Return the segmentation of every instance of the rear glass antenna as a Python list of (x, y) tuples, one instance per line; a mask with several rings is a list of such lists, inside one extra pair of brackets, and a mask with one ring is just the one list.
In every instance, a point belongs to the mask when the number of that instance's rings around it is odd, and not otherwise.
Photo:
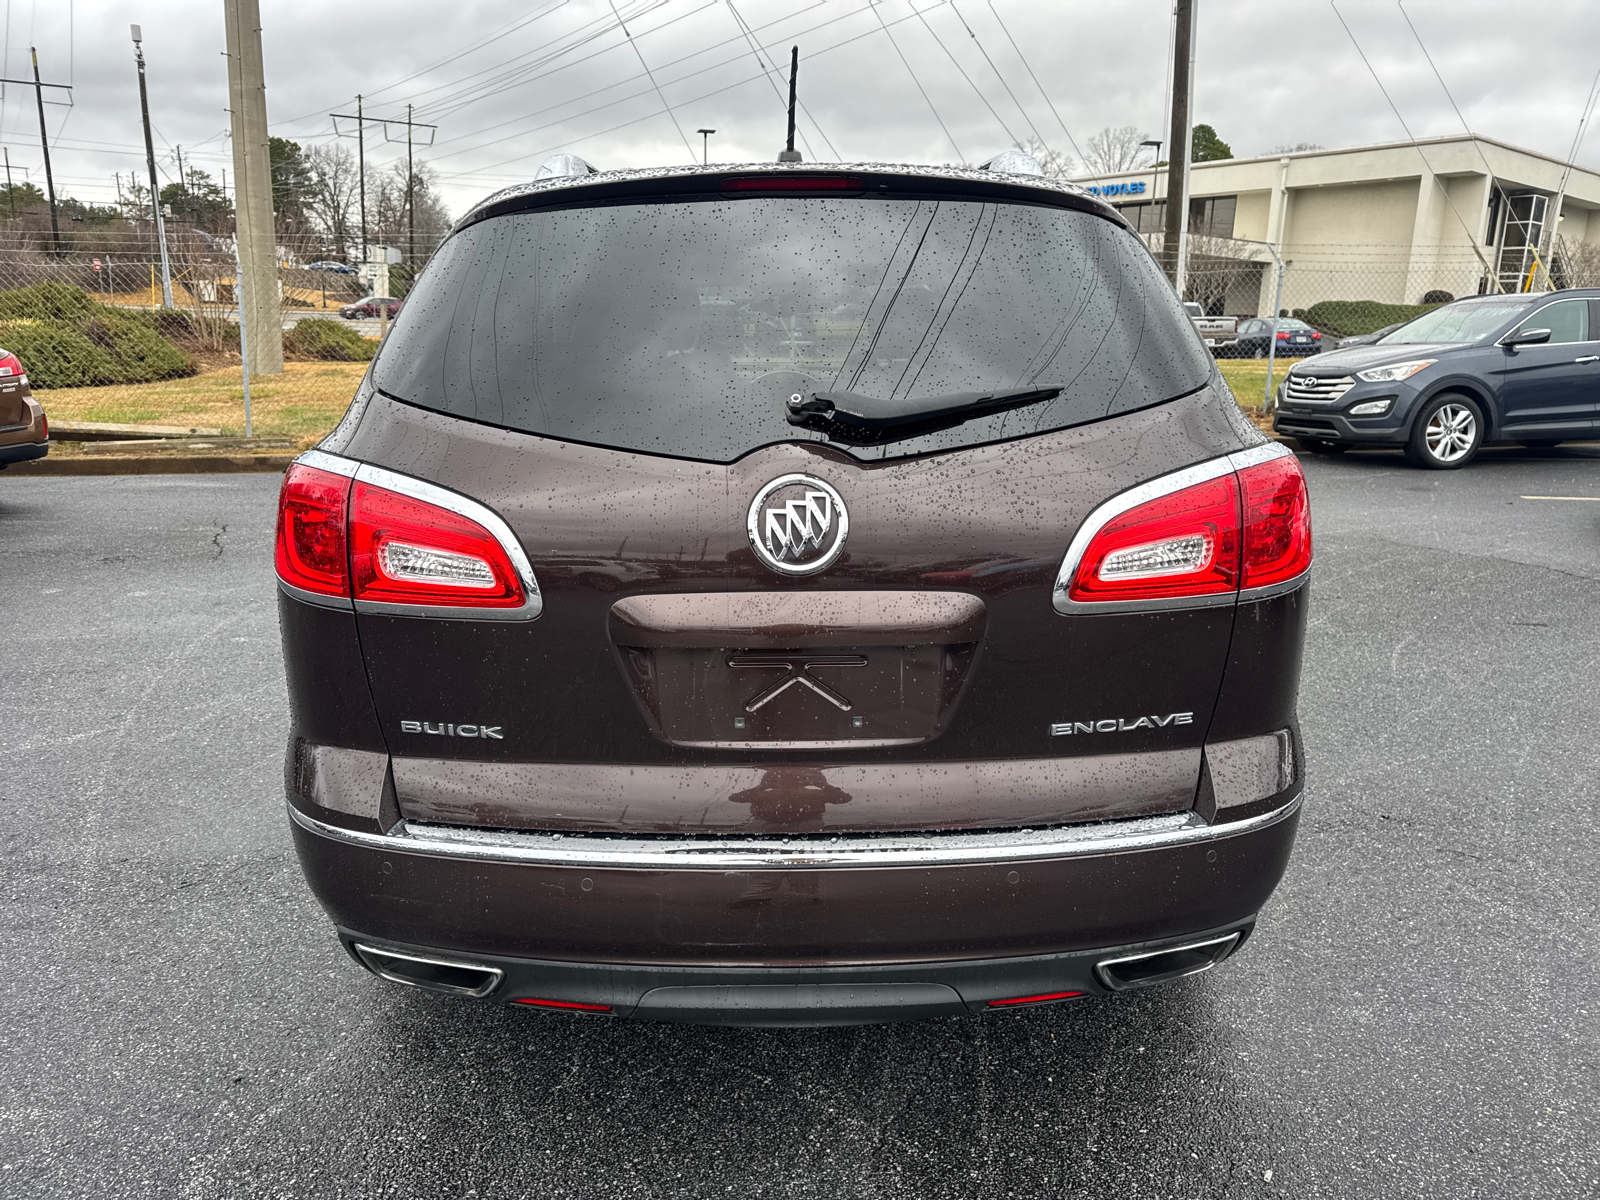
[(786, 147), (778, 157), (778, 162), (802, 162), (802, 156), (795, 148), (795, 118), (797, 98), (798, 45), (791, 48), (791, 68), (789, 86), (789, 97)]

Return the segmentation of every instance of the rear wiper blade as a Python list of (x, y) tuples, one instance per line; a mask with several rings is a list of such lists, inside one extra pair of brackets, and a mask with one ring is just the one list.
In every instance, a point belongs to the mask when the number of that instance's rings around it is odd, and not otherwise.
[(844, 436), (867, 434), (872, 441), (900, 433), (902, 427), (947, 426), (1010, 408), (1055, 399), (1063, 390), (1058, 387), (1016, 388), (912, 398), (885, 399), (848, 392), (825, 392), (795, 393), (786, 400), (786, 418), (793, 425), (844, 431)]

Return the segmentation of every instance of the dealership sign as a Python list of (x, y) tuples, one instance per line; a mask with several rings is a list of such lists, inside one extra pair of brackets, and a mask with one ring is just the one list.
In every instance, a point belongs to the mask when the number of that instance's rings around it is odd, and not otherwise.
[(1087, 188), (1090, 194), (1099, 196), (1132, 195), (1143, 194), (1146, 190), (1146, 183), (1141, 181), (1101, 185), (1094, 185)]

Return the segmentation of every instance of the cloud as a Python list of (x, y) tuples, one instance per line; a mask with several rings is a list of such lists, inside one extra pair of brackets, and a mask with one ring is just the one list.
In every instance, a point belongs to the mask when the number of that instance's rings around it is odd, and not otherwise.
[[(269, 117), (274, 133), (309, 144), (333, 138), (332, 112), (351, 111), (359, 92), (371, 114), (436, 123), (435, 145), (416, 152), (441, 175), (443, 194), (455, 212), (497, 187), (529, 177), (545, 153), (567, 149), (605, 167), (681, 162), (700, 149), (699, 127), (714, 128), (712, 160), (771, 160), (783, 144), (788, 47), (801, 45), (802, 145), (809, 157), (918, 162), (978, 161), (1030, 134), (1069, 152), (1102, 126), (1132, 124), (1164, 139), (1168, 0), (1114, 0), (1094, 5), (1031, 0), (618, 0), (467, 0), (449, 5), (396, 0), (374, 7), (266, 0), (262, 13)], [(170, 178), (180, 144), (187, 162), (232, 177), (222, 7), (216, 0), (93, 1), (45, 6), (26, 22), (15, 13), (5, 36), (6, 75), (28, 71), (27, 44), (38, 45), (43, 76), (75, 83), (73, 107), (47, 110), (58, 190), (91, 201), (115, 197), (114, 173), (145, 172), (129, 21), (143, 24), (158, 156)], [(1403, 140), (1404, 132), (1328, 3), (1234, 0), (1202, 6), (1196, 49), (1196, 120), (1211, 123), (1240, 157), (1307, 140), (1332, 147)], [(1481, 0), (1413, 1), (1405, 6), (1473, 130), (1545, 153), (1565, 157), (1600, 56), (1600, 26), (1583, 0), (1540, 5), (1536, 38), (1506, 36), (1517, 11)], [(1415, 135), (1459, 133), (1461, 124), (1395, 4), (1345, 0), (1339, 8)], [(15, 170), (41, 182), (33, 92), (8, 84), (0, 130)], [(405, 146), (373, 130), (367, 150), (379, 167), (404, 155)], [(1600, 168), (1600, 134), (1588, 139), (1578, 161)]]

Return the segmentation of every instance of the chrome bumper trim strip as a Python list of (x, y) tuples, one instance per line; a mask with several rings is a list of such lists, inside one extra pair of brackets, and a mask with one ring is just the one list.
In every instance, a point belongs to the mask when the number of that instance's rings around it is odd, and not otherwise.
[(305, 830), (328, 839), (383, 852), (546, 866), (600, 869), (691, 869), (725, 871), (958, 866), (1139, 852), (1219, 840), (1259, 832), (1296, 814), (1302, 802), (1299, 794), (1279, 809), (1238, 821), (1209, 826), (1194, 812), (1088, 825), (976, 833), (670, 839), (499, 831), (402, 821), (390, 834), (373, 834), (325, 824), (289, 806), (290, 818)]

